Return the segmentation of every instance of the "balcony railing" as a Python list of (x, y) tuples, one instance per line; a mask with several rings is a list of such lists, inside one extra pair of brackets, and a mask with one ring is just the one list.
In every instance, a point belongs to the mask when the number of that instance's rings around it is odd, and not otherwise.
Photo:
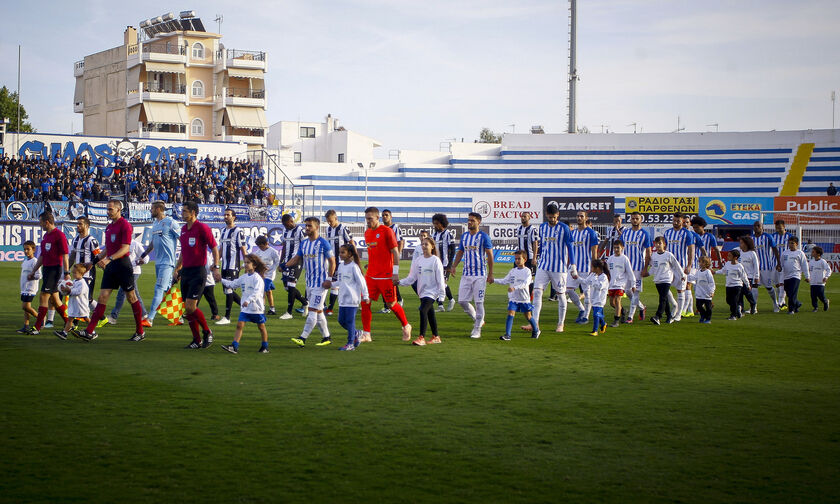
[(142, 88), (143, 92), (158, 93), (186, 94), (186, 85), (161, 85), (155, 82), (150, 83), (142, 83)]
[(74, 71), (81, 72), (84, 70), (84, 60), (81, 60), (74, 63)]
[(251, 129), (237, 128), (225, 127), (225, 135), (230, 136), (240, 136), (263, 137), (264, 135), (264, 129)]
[(142, 49), (142, 53), (155, 53), (177, 55), (187, 55), (187, 47), (173, 44), (143, 44)]
[(142, 125), (142, 131), (145, 132), (170, 133), (186, 133), (186, 125), (171, 124), (161, 124), (149, 123)]
[(251, 51), (231, 49), (219, 49), (217, 52), (217, 59), (237, 59), (259, 61), (265, 61), (265, 52), (257, 51)]
[(232, 88), (226, 88), (226, 97), (243, 98), (265, 99), (265, 90), (263, 89)]

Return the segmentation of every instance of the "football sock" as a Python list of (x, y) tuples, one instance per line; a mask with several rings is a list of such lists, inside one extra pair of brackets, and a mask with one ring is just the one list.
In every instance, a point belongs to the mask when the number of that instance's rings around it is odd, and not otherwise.
[(57, 311), (61, 317), (64, 321), (66, 323), (68, 319), (67, 312), (67, 308), (66, 304), (63, 304), (57, 308)]
[(535, 333), (538, 329), (538, 327), (535, 319), (532, 317), (529, 321), (530, 324), (532, 328), (532, 332), (534, 332)]
[(301, 335), (301, 339), (307, 339), (309, 335), (312, 331), (318, 321), (317, 313), (313, 311), (309, 311), (306, 318), (305, 324), (302, 331)]
[(580, 299), (576, 292), (573, 290), (566, 294), (573, 304), (577, 307), (580, 312), (584, 312), (585, 308), (583, 303)]
[(484, 303), (482, 302), (476, 302), (475, 305), (476, 318), (474, 327), (476, 330), (480, 330), (482, 325), (484, 321), (485, 314)]
[(470, 317), (474, 322), (476, 318), (476, 312), (474, 308), (469, 302), (470, 301), (459, 301), (459, 304), (462, 308)]
[(39, 307), (38, 311), (38, 315), (36, 320), (35, 329), (40, 331), (43, 326), (44, 322), (46, 316), (48, 311), (46, 307)]
[[(535, 288), (533, 292), (533, 305), (532, 318), (538, 321), (540, 315), (542, 303), (543, 289)], [(560, 304), (565, 304), (564, 302)]]
[(370, 333), (371, 329), (371, 322), (372, 318), (371, 303), (369, 302), (361, 302), (361, 316), (363, 328), (363, 331)]
[(47, 313), (46, 321), (53, 322), (54, 320), (55, 314), (55, 310), (54, 308), (50, 308)]
[[(204, 332), (209, 332), (210, 330), (203, 313), (200, 309), (196, 309), (194, 313), (195, 319), (198, 323)], [(142, 315), (142, 309), (141, 312)]]
[(330, 299), (328, 309), (332, 311), (334, 307), (336, 299), (338, 298), (337, 294), (330, 293)]
[(96, 306), (92, 315), (91, 320), (86, 329), (86, 332), (89, 333), (95, 332), (96, 327), (98, 323), (104, 317), (106, 306), (104, 303)]
[(134, 302), (131, 305), (135, 321), (136, 332), (143, 335), (144, 331), (142, 324), (143, 309), (139, 299)]
[(328, 328), (327, 321), (325, 314), (322, 310), (321, 312), (317, 312), (317, 323), (319, 330), (321, 333), (323, 338), (327, 338), (331, 336)]
[(234, 340), (232, 343), (233, 348), (238, 351), (239, 344), (240, 343)]
[[(565, 293), (559, 293), (558, 314), (558, 325), (564, 324), (566, 319), (567, 311), (567, 302)], [(540, 322), (538, 318), (534, 317), (537, 323)]]
[(194, 342), (201, 342), (201, 337), (199, 332), (200, 326), (196, 316), (196, 312), (194, 312), (189, 314), (185, 315), (185, 319), (188, 321), (193, 337)]
[(408, 324), (408, 323), (403, 307), (399, 303), (395, 303), (391, 308), (391, 310), (398, 319), (403, 327)]
[[(261, 348), (268, 348), (268, 342), (266, 341), (262, 341), (261, 344)], [(238, 343), (237, 346), (238, 348)]]
[(510, 337), (511, 333), (514, 319), (514, 317), (515, 316), (508, 314), (506, 321), (506, 330), (505, 334)]

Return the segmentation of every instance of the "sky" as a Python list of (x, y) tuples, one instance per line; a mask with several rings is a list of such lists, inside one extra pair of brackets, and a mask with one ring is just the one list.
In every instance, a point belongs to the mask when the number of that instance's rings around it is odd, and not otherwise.
[[(35, 0), (4, 5), (0, 44), (0, 85), (16, 89), (18, 44), (22, 46), (21, 97), (33, 125), (41, 132), (64, 133), (81, 131), (82, 115), (73, 113), (73, 63), (89, 54), (120, 45), (125, 27), (170, 11), (195, 10), (209, 31), (216, 31), (215, 15), (223, 14), (222, 41), (229, 48), (264, 51), (269, 55), (266, 82), (268, 123), (284, 120), (322, 121), (329, 112), (346, 128), (374, 138), (384, 145), (376, 154), (385, 158), (392, 149), (438, 150), (442, 141), (474, 141), (484, 126), (498, 133), (522, 133), (539, 124), (549, 133), (564, 133), (567, 125), (569, 3), (563, 0), (474, 1), (470, 0), (307, 0), (224, 2), (209, 0), (190, 5), (156, 1), (119, 3), (96, 0), (49, 2)], [(740, 131), (832, 128), (832, 89), (840, 96), (840, 0), (779, 1), (579, 0), (577, 25), (578, 69), (577, 125), (595, 133), (670, 132), (682, 127), (687, 131)], [(840, 104), (836, 105), (836, 125), (840, 125)]]

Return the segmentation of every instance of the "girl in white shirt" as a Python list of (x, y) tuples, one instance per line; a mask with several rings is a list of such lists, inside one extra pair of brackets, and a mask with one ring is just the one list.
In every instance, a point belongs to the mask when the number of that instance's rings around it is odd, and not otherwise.
[[(610, 327), (618, 327), (622, 319), (623, 312), (621, 304), (621, 298), (626, 294), (635, 294), (636, 290), (635, 284), (636, 280), (629, 258), (623, 254), (624, 244), (621, 239), (616, 239), (613, 244), (613, 255), (609, 256), (606, 261), (610, 276), (610, 284), (608, 294), (610, 300), (610, 304), (615, 310), (614, 322)], [(632, 323), (632, 318), (625, 318), (624, 323)]]
[(716, 286), (711, 267), (711, 258), (707, 256), (703, 256), (699, 258), (700, 270), (692, 276), (692, 281), (695, 285), (695, 295), (698, 313), (700, 316), (699, 322), (709, 324), (712, 313), (712, 301), (715, 291)]
[(34, 255), (36, 248), (36, 244), (32, 241), (26, 241), (23, 245), (23, 250), (26, 258), (21, 265), (21, 270), (20, 283), (22, 308), (24, 312), (24, 323), (23, 327), (15, 331), (20, 334), (28, 334), (30, 327), (29, 325), (30, 317), (37, 318), (37, 311), (33, 308), (31, 304), (38, 292), (41, 275), (40, 269), (35, 272), (33, 280), (29, 280), (28, 276), (32, 273), (37, 260)]
[(360, 341), (359, 334), (355, 326), (355, 320), (360, 301), (369, 302), (369, 295), (366, 281), (361, 271), (359, 255), (355, 246), (351, 242), (339, 247), (339, 264), (336, 270), (335, 279), (324, 281), (323, 288), (328, 289), (338, 286), (338, 295), (339, 307), (338, 322), (348, 333), (347, 343), (338, 350), (344, 351), (354, 351), (359, 345)]
[(805, 274), (806, 281), (810, 282), (810, 272), (807, 263), (807, 258), (803, 252), (798, 249), (799, 241), (797, 237), (791, 236), (788, 241), (788, 245), (787, 249), (781, 252), (782, 269), (782, 276), (785, 292), (788, 298), (788, 314), (792, 314), (797, 313), (802, 304), (797, 297), (802, 274)]
[(823, 249), (819, 246), (814, 246), (811, 250), (811, 254), (812, 258), (809, 262), (809, 267), (811, 282), (811, 299), (814, 312), (818, 311), (818, 300), (822, 301), (824, 307), (824, 311), (828, 311), (829, 302), (825, 296), (825, 285), (831, 273), (831, 269), (829, 263), (824, 259), (822, 259)]
[(656, 314), (650, 319), (653, 324), (660, 325), (660, 321), (663, 314), (666, 315), (665, 323), (671, 323), (677, 312), (678, 307), (674, 301), (672, 309), (669, 299), (671, 285), (675, 280), (681, 281), (683, 274), (683, 269), (674, 255), (666, 250), (666, 239), (661, 236), (654, 239), (654, 245), (655, 251), (651, 256), (649, 271), (652, 276), (659, 295), (659, 302)]
[(69, 291), (64, 291), (69, 295), (69, 299), (67, 303), (67, 318), (63, 330), (57, 330), (53, 332), (59, 339), (66, 340), (73, 327), (77, 318), (87, 320), (90, 315), (89, 296), (88, 286), (84, 278), (87, 269), (84, 264), (77, 263), (72, 268), (73, 284)]
[(729, 261), (723, 264), (725, 265), (715, 273), (721, 274), (726, 276), (726, 300), (730, 307), (730, 317), (726, 320), (736, 320), (743, 315), (739, 302), (745, 285), (749, 285), (749, 280), (743, 266), (739, 263), (740, 253), (740, 249), (731, 249), (728, 254)]
[(594, 259), (591, 264), (591, 273), (584, 281), (588, 287), (593, 316), (593, 331), (589, 334), (596, 337), (599, 333), (603, 334), (606, 330), (606, 324), (603, 310), (605, 305), (610, 283), (610, 271), (604, 260)]
[(757, 314), (757, 300), (759, 281), (759, 263), (753, 239), (746, 235), (739, 238), (740, 244), (740, 262), (746, 272), (748, 280), (748, 284), (743, 287), (739, 301), (739, 305), (742, 313), (746, 313), (743, 308), (744, 305), (743, 300), (745, 296), (751, 305), (750, 314)]
[(537, 325), (536, 319), (532, 317), (533, 306), (531, 302), (529, 288), (532, 281), (531, 269), (525, 266), (528, 256), (526, 251), (519, 250), (515, 253), (514, 266), (504, 278), (495, 280), (499, 284), (508, 285), (508, 314), (506, 322), (506, 333), (499, 338), (504, 341), (510, 341), (514, 317), (516, 312), (520, 312), (524, 314), (530, 325), (532, 338), (537, 339), (541, 332)]
[(412, 345), (423, 346), (427, 344), (424, 336), (428, 325), (431, 330), (432, 338), (427, 343), (432, 344), (441, 343), (438, 330), (435, 313), (435, 300), (443, 302), (446, 286), (442, 264), (438, 256), (435, 241), (428, 237), (422, 241), (423, 256), (412, 261), (409, 276), (399, 281), (399, 285), (410, 285), (417, 281), (417, 289), (421, 301), (420, 310), (420, 332), (418, 338), (412, 341)]
[(241, 298), (241, 309), (235, 331), (235, 335), (231, 345), (221, 345), (222, 349), (237, 355), (243, 330), (246, 322), (256, 323), (262, 339), (259, 353), (269, 353), (268, 344), (268, 336), (265, 324), (266, 323), (264, 297), (265, 282), (263, 276), (266, 272), (266, 266), (258, 256), (252, 253), (244, 256), (243, 267), (245, 274), (234, 280), (221, 279), (223, 286), (229, 289), (242, 289)]

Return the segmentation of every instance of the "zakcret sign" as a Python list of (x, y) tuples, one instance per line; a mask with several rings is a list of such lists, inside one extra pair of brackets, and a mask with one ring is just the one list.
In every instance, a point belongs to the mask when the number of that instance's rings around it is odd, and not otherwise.
[[(750, 225), (761, 218), (761, 212), (771, 210), (774, 204), (773, 199), (768, 197), (764, 198), (714, 197), (702, 197), (699, 204), (702, 210), (701, 214), (709, 225)], [(763, 220), (764, 224), (772, 223), (772, 214), (765, 214)]]
[(536, 196), (522, 195), (518, 193), (488, 193), (474, 196), (472, 210), (482, 216), (482, 224), (506, 224), (519, 223), (522, 212), (528, 212), (533, 220), (542, 219), (542, 211), (540, 198)]
[(553, 204), (557, 206), (559, 211), (559, 220), (566, 221), (575, 222), (576, 216), (578, 212), (586, 212), (587, 218), (594, 223), (601, 223), (599, 224), (611, 223), (614, 215), (614, 197), (543, 197), (543, 208), (547, 208), (549, 205)]

